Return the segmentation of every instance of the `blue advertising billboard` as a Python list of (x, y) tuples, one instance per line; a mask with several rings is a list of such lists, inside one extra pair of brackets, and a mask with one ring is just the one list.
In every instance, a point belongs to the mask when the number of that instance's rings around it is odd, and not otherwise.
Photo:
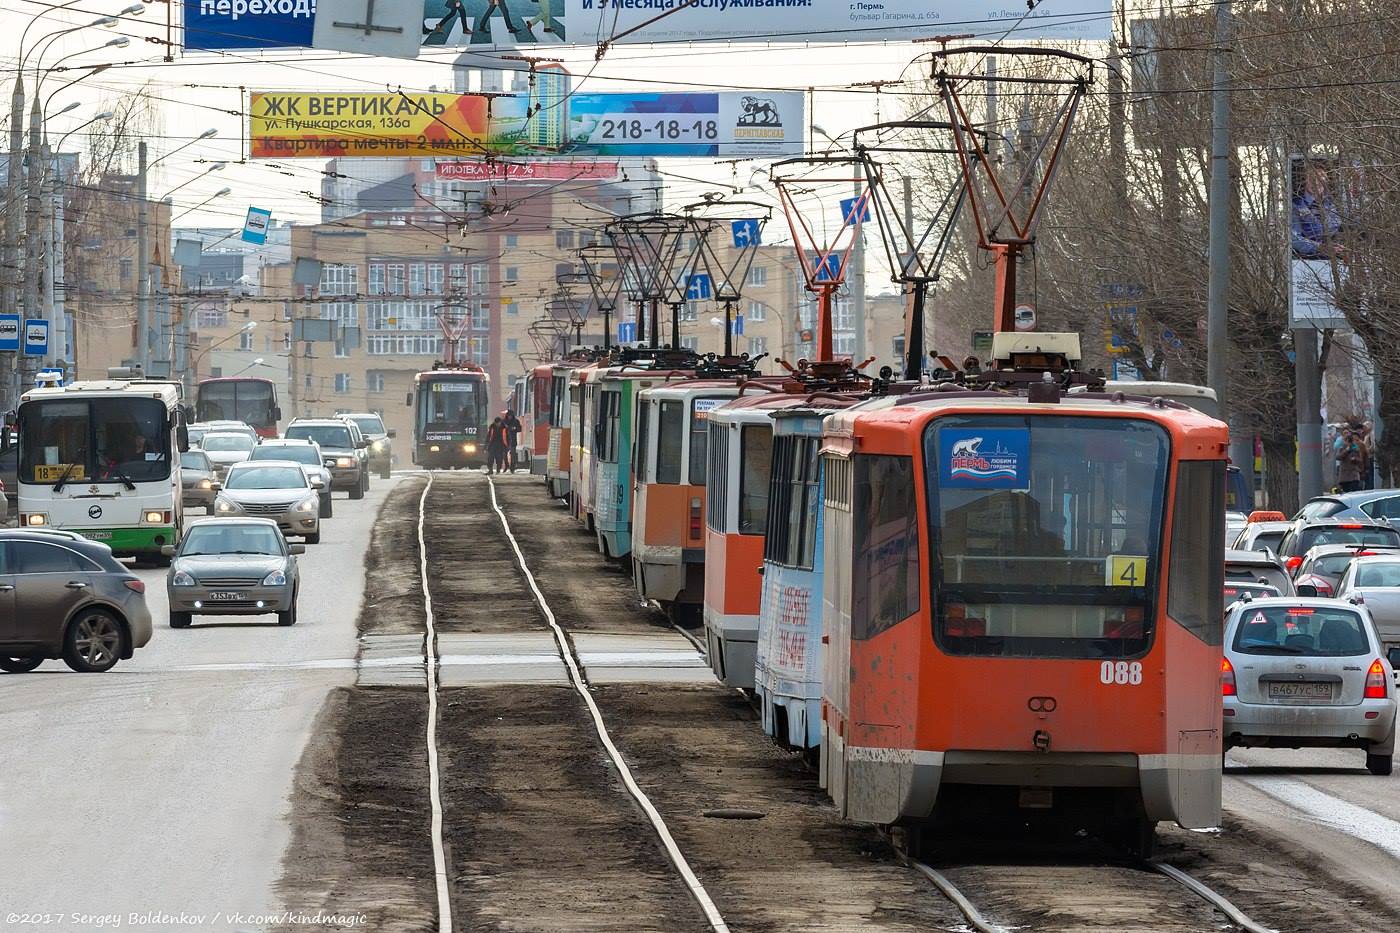
[(189, 50), (261, 49), (291, 47), (310, 47), (312, 43), (316, 0), (184, 0), (184, 47)]

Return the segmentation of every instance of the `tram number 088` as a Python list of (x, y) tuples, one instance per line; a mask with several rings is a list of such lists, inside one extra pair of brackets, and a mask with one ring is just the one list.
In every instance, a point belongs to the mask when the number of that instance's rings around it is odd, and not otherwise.
[(1101, 683), (1109, 685), (1138, 685), (1142, 683), (1142, 662), (1112, 661), (1103, 661), (1100, 668), (1100, 677)]

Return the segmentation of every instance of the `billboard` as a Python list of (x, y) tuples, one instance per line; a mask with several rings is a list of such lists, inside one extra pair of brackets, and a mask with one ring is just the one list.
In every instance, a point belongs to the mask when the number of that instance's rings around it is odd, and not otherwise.
[(399, 57), (415, 57), (422, 48), (469, 48), (476, 51), (527, 50), (553, 46), (597, 46), (600, 42), (637, 43), (719, 41), (906, 40), (920, 35), (953, 34), (1011, 41), (1046, 38), (1108, 40), (1112, 24), (1111, 6), (1096, 0), (1044, 0), (1029, 12), (1025, 0), (883, 0), (879, 3), (852, 3), (835, 0), (696, 0), (688, 5), (675, 0), (421, 0), (421, 7), (404, 9), (391, 4), (368, 17), (364, 0), (320, 0), (314, 40), (316, 47)]
[(316, 0), (184, 0), (184, 47), (189, 50), (255, 49), (312, 46)]
[(495, 97), (449, 94), (254, 92), (249, 103), (251, 158), (324, 158), (354, 156), (566, 156), (576, 158), (630, 156), (781, 156), (803, 152), (806, 98), (802, 92), (606, 93), (569, 95), (564, 88), (538, 87), (529, 94)]
[(486, 153), (488, 99), (484, 96), (431, 93), (252, 92), (249, 105), (250, 158), (334, 158), (352, 156), (402, 156), (469, 155)]
[(1335, 298), (1345, 287), (1349, 258), (1346, 236), (1353, 232), (1351, 220), (1355, 195), (1346, 184), (1348, 174), (1335, 159), (1294, 155), (1289, 159), (1290, 273), (1290, 315), (1292, 328), (1338, 329), (1348, 327), (1345, 315)]

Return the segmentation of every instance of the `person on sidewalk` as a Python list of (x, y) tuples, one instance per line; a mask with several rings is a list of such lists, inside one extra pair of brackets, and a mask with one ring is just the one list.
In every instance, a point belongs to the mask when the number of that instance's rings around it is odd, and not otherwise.
[(498, 415), (488, 427), (486, 437), (488, 460), (488, 475), (504, 471), (506, 448), (506, 431), (502, 418)]

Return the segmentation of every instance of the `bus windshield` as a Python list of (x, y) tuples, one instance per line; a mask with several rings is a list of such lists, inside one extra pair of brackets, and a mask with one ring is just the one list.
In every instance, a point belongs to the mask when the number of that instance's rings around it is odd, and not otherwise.
[(159, 400), (147, 398), (44, 399), (24, 404), (20, 414), (21, 455), (19, 474), (21, 482), (52, 485), (60, 482), (136, 482), (166, 480), (170, 475), (173, 456), (167, 409)]
[(202, 382), (198, 388), (197, 415), (199, 421), (233, 420), (246, 423), (256, 428), (267, 428), (273, 426), (276, 420), (273, 414), (275, 395), (272, 383), (264, 380), (234, 379)]
[(1141, 653), (1150, 643), (1160, 552), (1169, 451), (1166, 431), (1143, 420), (1046, 416), (978, 416), (940, 418), (928, 431), (925, 440), (937, 618), (935, 635), (944, 649), (956, 654), (1062, 657), (1118, 657)]
[(461, 430), (468, 427), (475, 429), (483, 420), (477, 382), (460, 380), (435, 380), (420, 385), (419, 404), (420, 425), (429, 430)]

